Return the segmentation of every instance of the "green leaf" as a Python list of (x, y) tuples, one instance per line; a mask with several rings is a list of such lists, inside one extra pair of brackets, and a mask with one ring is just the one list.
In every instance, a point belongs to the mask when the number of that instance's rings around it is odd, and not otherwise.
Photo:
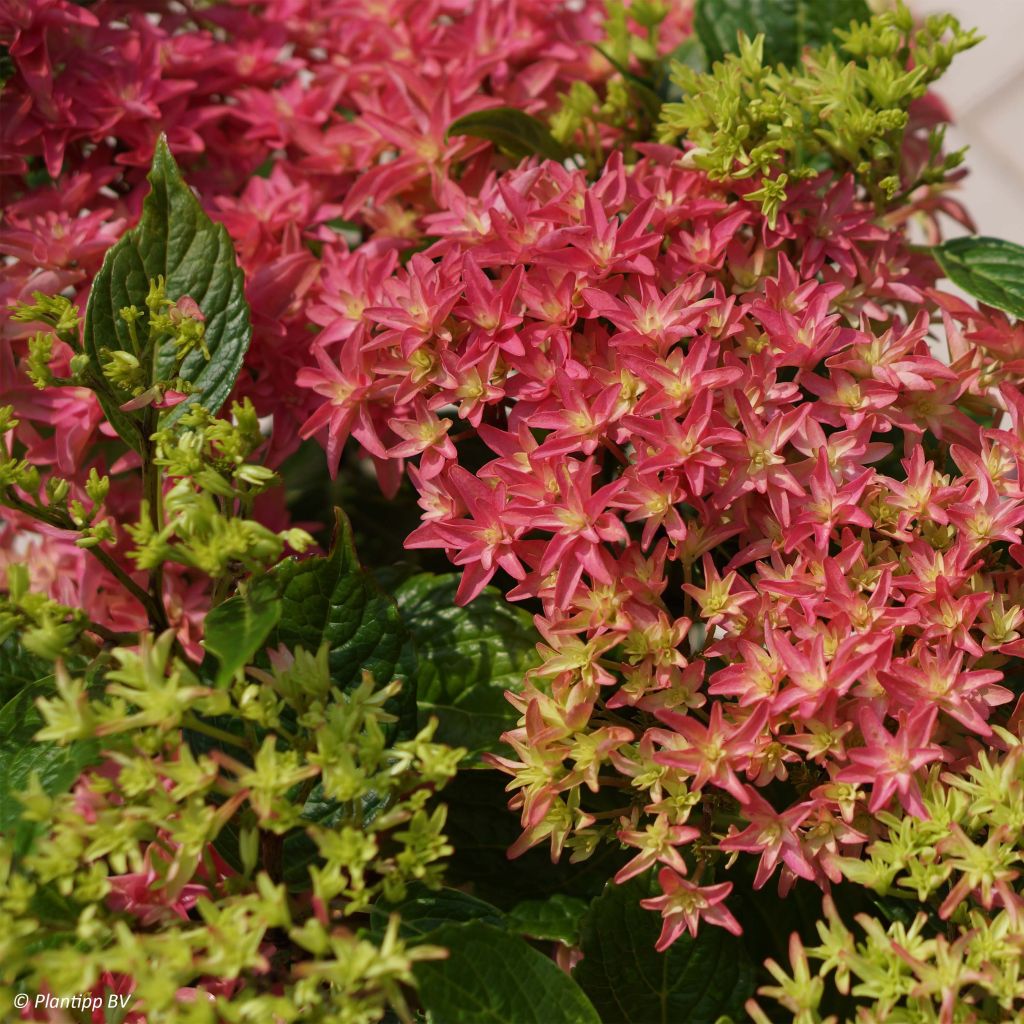
[(952, 239), (935, 248), (934, 253), (943, 271), (954, 284), (987, 305), (1006, 311), (1018, 318), (1024, 318), (1024, 247), (1015, 243), (990, 237), (975, 236)]
[(269, 634), (281, 617), (283, 607), (272, 585), (258, 583), (246, 592), (226, 600), (210, 612), (205, 621), (204, 647), (217, 657), (220, 666), (216, 681), (216, 686), (226, 686), (238, 670), (249, 664), (255, 654), (262, 649)]
[[(325, 798), (322, 785), (319, 781), (304, 803), (300, 818), (305, 822), (314, 823), (326, 828), (339, 830), (346, 825), (365, 828), (386, 806), (387, 800), (374, 791), (364, 794), (358, 801), (344, 802)], [(283, 879), (289, 887), (298, 890), (308, 890), (312, 884), (309, 874), (310, 865), (323, 862), (317, 845), (305, 831), (294, 831), (285, 836), (283, 847)]]
[(26, 650), (18, 640), (16, 636), (12, 635), (5, 638), (0, 645), (0, 707), (20, 690), (31, 685), (41, 678), (49, 676), (52, 671), (52, 664)]
[(753, 991), (753, 966), (740, 939), (717, 927), (702, 925), (696, 940), (684, 933), (665, 953), (657, 953), (654, 947), (661, 928), (661, 916), (640, 906), (639, 900), (653, 894), (652, 875), (635, 878), (621, 886), (611, 883), (593, 904), (583, 926), (582, 948), (584, 956), (573, 975), (592, 1001), (604, 1024), (711, 1024), (723, 1015), (743, 1016), (743, 1004)]
[(600, 1018), (577, 984), (549, 959), (522, 939), (480, 921), (445, 925), (426, 936), (430, 944), (446, 947), (450, 953), (446, 960), (418, 962), (414, 968), (419, 997), (433, 1024), (600, 1024)]
[(579, 941), (582, 920), (588, 909), (587, 902), (558, 892), (546, 900), (527, 900), (516, 905), (507, 915), (507, 927), (511, 930), (535, 939), (561, 942), (566, 945), (576, 945)]
[[(192, 404), (197, 402), (211, 412), (216, 412), (232, 390), (251, 337), (249, 310), (244, 294), (244, 282), (229, 235), (223, 225), (213, 223), (183, 179), (162, 135), (157, 144), (149, 177), (151, 189), (145, 199), (141, 220), (108, 251), (91, 288), (85, 319), (84, 342), (95, 381), (104, 382), (100, 359), (100, 348), (133, 350), (128, 328), (119, 315), (119, 309), (133, 304), (144, 311), (150, 279), (165, 276), (168, 296), (173, 299), (189, 294), (199, 305), (207, 321), (205, 339), (211, 357), (209, 361), (196, 349), (184, 361), (180, 374), (198, 389), (188, 400), (161, 414), (161, 426), (174, 422)], [(108, 419), (125, 441), (140, 451), (144, 442), (135, 420), (118, 409), (126, 397), (101, 384), (97, 393)], [(168, 376), (174, 363), (173, 346), (169, 341), (157, 356), (156, 376)]]
[(519, 901), (544, 898), (560, 892), (590, 900), (600, 894), (606, 881), (629, 859), (629, 852), (613, 842), (600, 845), (592, 856), (575, 865), (565, 857), (553, 864), (546, 843), (537, 846), (511, 861), (506, 852), (522, 831), (518, 814), (507, 809), (509, 777), (503, 773), (487, 769), (460, 770), (437, 798), (447, 806), (445, 833), (455, 850), (448, 861), (445, 878), (448, 884), (469, 887), (475, 895), (503, 909), (512, 909)]
[(498, 590), (487, 587), (468, 607), (455, 605), (459, 574), (434, 575), (426, 573), (414, 576), (399, 586), (394, 593), (418, 654), (417, 699), (421, 721), (434, 714), (440, 719), (436, 741), (469, 748), (471, 753), (498, 749), (501, 733), (514, 726), (519, 715), (504, 696), (506, 690), (520, 690), (525, 672), (538, 662), (535, 649), (537, 636), (529, 614), (508, 604)]
[(544, 123), (519, 109), (511, 107), (497, 107), (472, 113), (458, 119), (449, 126), (447, 136), (466, 135), (486, 139), (510, 156), (516, 159), (537, 155), (550, 159), (561, 161), (567, 157), (568, 152), (552, 135)]
[(489, 903), (455, 889), (446, 888), (434, 891), (422, 886), (412, 886), (405, 900), (395, 904), (377, 903), (371, 908), (370, 921), (371, 932), (378, 941), (383, 937), (391, 913), (397, 913), (401, 916), (400, 936), (408, 942), (425, 941), (425, 937), (444, 925), (478, 920), (499, 927), (504, 927), (505, 919), (501, 911)]
[(335, 684), (344, 690), (358, 683), (364, 670), (370, 672), (381, 686), (402, 674), (404, 687), (390, 710), (401, 717), (400, 729), (414, 728), (416, 691), (414, 669), (401, 664), (407, 632), (395, 602), (377, 587), (371, 576), (361, 567), (354, 548), (350, 523), (342, 512), (336, 509), (337, 523), (331, 552), (328, 556), (283, 561), (268, 574), (282, 600), (282, 615), (271, 636), (271, 645), (283, 644), (290, 649), (300, 646), (311, 652), (317, 651), (323, 641), (328, 641), (330, 673)]
[(772, 65), (780, 62), (790, 66), (796, 65), (804, 48), (832, 42), (834, 28), (848, 28), (851, 21), (866, 21), (871, 15), (865, 0), (697, 0), (694, 12), (694, 29), (710, 63), (720, 61), (726, 53), (738, 51), (737, 36), (740, 31), (751, 38), (762, 32), (765, 36), (764, 49), (765, 64)]
[(76, 741), (63, 746), (47, 742), (37, 742), (33, 738), (45, 723), (35, 704), (35, 698), (52, 693), (52, 683), (48, 680), (40, 680), (20, 692), (0, 709), (0, 833), (14, 836), (17, 848), (24, 850), (30, 845), (37, 831), (36, 825), (21, 820), (23, 808), (15, 795), (26, 791), (30, 777), (35, 772), (44, 791), (52, 796), (67, 792), (86, 767), (99, 761), (99, 747), (96, 741)]

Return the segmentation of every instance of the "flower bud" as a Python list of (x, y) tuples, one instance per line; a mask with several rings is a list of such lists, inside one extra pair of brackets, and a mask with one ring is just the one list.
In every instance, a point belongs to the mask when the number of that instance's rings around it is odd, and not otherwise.
[(50, 477), (46, 483), (46, 494), (50, 504), (61, 504), (66, 500), (70, 487), (69, 481), (65, 479), (56, 477)]

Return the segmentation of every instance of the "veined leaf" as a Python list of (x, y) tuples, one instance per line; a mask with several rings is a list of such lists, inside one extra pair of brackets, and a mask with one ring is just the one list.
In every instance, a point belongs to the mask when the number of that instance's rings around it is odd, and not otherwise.
[(559, 161), (564, 160), (569, 153), (555, 139), (543, 122), (516, 108), (510, 107), (499, 107), (478, 111), (461, 117), (450, 125), (447, 135), (466, 135), (486, 139), (510, 156), (517, 159), (535, 155)]
[(21, 690), (52, 672), (52, 664), (26, 650), (19, 641), (16, 634), (5, 638), (0, 644), (0, 707)]
[(600, 1018), (578, 985), (551, 960), (521, 938), (481, 921), (445, 925), (427, 935), (423, 941), (447, 948), (450, 954), (446, 960), (420, 961), (414, 968), (419, 998), (428, 1012), (431, 1024), (600, 1024)]
[(504, 691), (520, 689), (525, 672), (537, 663), (535, 629), (528, 613), (509, 604), (495, 588), (486, 588), (469, 606), (461, 607), (454, 604), (459, 574), (436, 575), (425, 573), (410, 578), (397, 588), (395, 597), (416, 648), (418, 659), (417, 699), (421, 720), (435, 714), (439, 720), (436, 741), (466, 747), (473, 753), (497, 749), (501, 733), (515, 724), (519, 714), (507, 701)]
[(609, 883), (584, 920), (582, 943), (584, 957), (573, 974), (596, 1008), (604, 1024), (676, 1024), (681, 1021), (711, 1023), (723, 1015), (742, 1016), (744, 1002), (753, 992), (753, 967), (741, 940), (720, 928), (703, 924), (695, 940), (685, 933), (662, 954), (654, 949), (661, 927), (661, 916), (640, 906), (638, 901), (652, 894), (650, 876), (641, 876), (621, 885)]
[(546, 900), (527, 900), (516, 905), (509, 913), (507, 919), (508, 929), (535, 939), (557, 941), (569, 946), (575, 945), (579, 942), (581, 923), (589, 905), (583, 900), (560, 893), (556, 893)]
[(33, 737), (45, 723), (35, 704), (35, 698), (52, 693), (50, 680), (40, 680), (20, 692), (0, 709), (0, 833), (14, 836), (16, 844), (21, 850), (31, 844), (36, 829), (33, 824), (22, 821), (22, 804), (16, 799), (16, 794), (25, 792), (31, 775), (35, 774), (45, 792), (52, 796), (67, 792), (85, 768), (99, 760), (99, 747), (96, 741), (75, 741), (66, 745), (35, 741)]
[(720, 61), (726, 53), (738, 51), (737, 38), (740, 31), (751, 38), (762, 32), (765, 36), (764, 57), (766, 64), (782, 63), (791, 66), (796, 64), (804, 48), (832, 42), (834, 28), (848, 28), (850, 22), (868, 20), (870, 12), (865, 0), (697, 0), (694, 12), (694, 30), (710, 62)]
[(487, 769), (460, 770), (439, 795), (438, 800), (447, 806), (446, 835), (455, 849), (448, 861), (445, 878), (449, 884), (472, 887), (473, 894), (505, 910), (512, 910), (520, 901), (541, 899), (560, 893), (589, 900), (600, 894), (606, 881), (630, 858), (617, 844), (601, 844), (587, 860), (574, 864), (565, 857), (553, 864), (547, 844), (537, 845), (510, 862), (506, 852), (521, 833), (519, 817), (507, 809), (507, 774)]
[(420, 885), (411, 886), (405, 899), (396, 904), (377, 903), (371, 908), (370, 925), (374, 937), (379, 940), (383, 937), (391, 914), (400, 914), (400, 936), (410, 943), (428, 941), (427, 936), (444, 925), (473, 921), (482, 921), (500, 928), (505, 926), (504, 916), (500, 910), (487, 902), (455, 889), (445, 888), (435, 891)]
[[(134, 350), (128, 329), (118, 311), (132, 304), (144, 311), (150, 280), (164, 275), (168, 296), (175, 299), (188, 294), (197, 302), (205, 318), (205, 340), (211, 359), (196, 349), (183, 362), (180, 374), (197, 388), (195, 395), (161, 415), (162, 426), (175, 420), (194, 402), (215, 413), (231, 392), (251, 338), (249, 310), (244, 294), (244, 283), (227, 230), (207, 216), (180, 173), (163, 137), (159, 138), (148, 179), (152, 188), (144, 201), (141, 220), (108, 251), (92, 285), (85, 318), (84, 343), (94, 378), (103, 382), (100, 349)], [(102, 386), (97, 393), (109, 420), (125, 441), (139, 451), (144, 441), (134, 420), (118, 409), (126, 397)], [(155, 371), (157, 377), (170, 375), (173, 367), (173, 346), (168, 342), (157, 356)]]
[(976, 236), (952, 239), (935, 248), (934, 253), (944, 272), (953, 283), (985, 304), (1001, 309), (1018, 318), (1024, 318), (1024, 247), (1015, 243), (989, 237)]
[(214, 608), (206, 618), (203, 644), (205, 648), (217, 657), (220, 666), (216, 679), (216, 686), (226, 686), (238, 671), (250, 662), (255, 654), (262, 649), (269, 634), (281, 617), (282, 603), (277, 597), (273, 587), (257, 583), (246, 593), (231, 598)]
[(364, 670), (371, 672), (378, 684), (384, 685), (400, 674), (405, 682), (396, 705), (389, 709), (401, 718), (399, 729), (411, 729), (415, 720), (416, 681), (414, 668), (402, 662), (407, 633), (396, 604), (360, 565), (353, 545), (351, 525), (339, 509), (331, 553), (324, 557), (284, 560), (269, 573), (282, 602), (281, 618), (271, 634), (270, 644), (316, 651), (325, 640), (329, 646), (328, 659), (333, 682), (344, 690), (358, 683)]

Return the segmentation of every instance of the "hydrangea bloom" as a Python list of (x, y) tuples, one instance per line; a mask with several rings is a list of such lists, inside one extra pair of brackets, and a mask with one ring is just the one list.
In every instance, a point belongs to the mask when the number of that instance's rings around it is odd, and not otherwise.
[[(0, 126), (0, 176), (6, 201), (0, 225), (0, 252), (5, 258), (0, 305), (29, 300), (34, 291), (70, 294), (82, 309), (104, 253), (138, 216), (157, 135), (162, 132), (209, 212), (229, 228), (245, 272), (255, 334), (237, 394), (252, 397), (272, 428), (264, 459), (274, 467), (296, 447), (316, 400), (309, 351), (309, 322), (330, 322), (340, 341), (339, 307), (357, 320), (363, 307), (386, 301), (380, 288), (396, 264), (397, 253), (422, 239), (434, 192), (457, 187), (449, 177), (452, 167), (469, 168), (468, 180), (485, 175), (493, 152), (480, 140), (445, 141), (445, 130), (454, 118), (480, 108), (508, 104), (539, 112), (552, 108), (569, 81), (602, 73), (587, 44), (601, 38), (601, 4), (496, 3), (409, 2), (211, 4), (196, 11), (106, 0), (84, 7), (66, 0), (19, 0), (0, 11), (0, 44), (5, 48), (4, 117)], [(84, 389), (38, 392), (22, 372), (30, 330), (5, 318), (0, 356), (0, 389), (19, 420), (18, 439), (43, 475), (54, 463), (78, 499), (90, 468), (105, 473), (99, 406)], [(78, 574), (78, 593), (93, 619), (117, 628), (98, 595)], [(344, 438), (337, 412), (321, 411), (337, 447)], [(70, 353), (55, 341), (51, 368), (66, 374)], [(116, 479), (107, 506), (115, 517), (125, 484)], [(373, 448), (374, 427), (368, 420), (355, 436)], [(179, 593), (170, 580), (169, 602), (186, 604), (187, 580)], [(60, 544), (44, 532), (33, 543)], [(389, 451), (378, 445), (374, 455), (385, 461)]]
[[(458, 600), (469, 603), (492, 581), (539, 610), (542, 662), (513, 700), (523, 715), (501, 758), (524, 830), (513, 854), (542, 842), (583, 859), (605, 838), (640, 851), (622, 877), (661, 864), (662, 947), (703, 920), (735, 931), (727, 884), (685, 878), (696, 842), (758, 858), (756, 885), (837, 882), (841, 864), (884, 831), (876, 812), (927, 813), (923, 787), (988, 744), (999, 746), (1014, 698), (1002, 671), (1024, 649), (1021, 326), (939, 291), (937, 264), (908, 240), (912, 217), (936, 238), (939, 213), (964, 217), (949, 198), (914, 194), (882, 219), (846, 175), (791, 184), (769, 219), (753, 182), (736, 185), (737, 201), (675, 146), (641, 144), (628, 164), (602, 128), (598, 170), (533, 158), (513, 166), (481, 140), (445, 135), (453, 119), (495, 105), (551, 114), (561, 92), (607, 73), (588, 44), (602, 37), (598, 2), (392, 0), (388, 3), (276, 0), (171, 11), (166, 5), (37, 1), (10, 4), (0, 16), (0, 39), (10, 55), (0, 173), (12, 197), (0, 224), (4, 301), (64, 290), (82, 305), (104, 250), (137, 215), (157, 131), (163, 130), (209, 211), (230, 229), (246, 273), (256, 335), (237, 389), (273, 421), (265, 460), (275, 466), (306, 437), (321, 441), (333, 472), (348, 442), (372, 461), (389, 495), (407, 474), (419, 493), (423, 517), (407, 546), (443, 550), (463, 574)], [(0, 383), (20, 420), (17, 437), (42, 479), (54, 465), (80, 498), (89, 469), (108, 470), (98, 409), (86, 392), (39, 393), (27, 383), (27, 333), (7, 322)], [(57, 533), (36, 529), (38, 581), (110, 629), (134, 629), (142, 613), (112, 574), (100, 572)], [(163, 581), (183, 645), (195, 644), (195, 612), (206, 601), (186, 572)], [(583, 797), (610, 782), (628, 793), (630, 808), (612, 821), (588, 812)], [(906, 148), (918, 157), (941, 110), (927, 97), (916, 106)], [(28, 524), (12, 518), (0, 565), (14, 560)], [(104, 507), (113, 516), (134, 497), (116, 477)], [(683, 15), (664, 27), (666, 48), (688, 27)], [(1004, 885), (999, 897), (1015, 913), (1021, 897)], [(56, 348), (51, 368), (62, 373), (71, 353)], [(722, 829), (711, 813), (724, 804), (732, 821)]]
[[(516, 852), (542, 840), (584, 856), (602, 836), (660, 835), (656, 859), (678, 871), (678, 848), (694, 842), (692, 808), (724, 791), (747, 826), (719, 837), (722, 851), (760, 854), (759, 887), (777, 873), (783, 891), (801, 876), (827, 887), (837, 854), (856, 852), (877, 827), (866, 814), (892, 806), (923, 815), (919, 786), (929, 765), (969, 758), (1013, 696), (986, 652), (1014, 653), (1020, 600), (1019, 391), (1005, 353), (1019, 333), (1002, 314), (970, 307), (935, 290), (937, 266), (909, 245), (902, 224), (880, 225), (846, 179), (793, 189), (771, 228), (755, 204), (728, 203), (702, 173), (681, 166), (675, 150), (650, 145), (631, 169), (613, 156), (596, 180), (554, 163), (530, 163), (481, 186), (472, 215), (463, 193), (430, 220), (436, 241), (394, 273), (361, 318), (329, 321), (314, 351), (321, 368), (303, 379), (331, 396), (303, 428), (336, 442), (351, 431), (369, 455), (409, 465), (425, 516), (408, 546), (442, 548), (464, 573), (458, 599), (470, 602), (490, 580), (503, 580), (511, 598), (540, 601), (538, 625), (551, 644), (522, 696), (523, 724), (508, 737), (518, 756), (495, 759), (508, 772), (525, 831)], [(637, 808), (617, 829), (582, 811), (576, 790), (626, 775)], [(827, 229), (840, 209), (857, 247), (825, 241), (851, 235)]]

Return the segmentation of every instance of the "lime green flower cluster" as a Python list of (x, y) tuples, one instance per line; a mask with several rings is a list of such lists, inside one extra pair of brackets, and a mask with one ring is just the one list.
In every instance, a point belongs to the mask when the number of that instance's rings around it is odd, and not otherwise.
[(24, 459), (17, 457), (8, 441), (8, 434), (21, 423), (14, 414), (13, 406), (2, 406), (0, 410), (0, 496), (12, 487), (18, 487), (28, 492), (37, 491), (40, 485), (40, 476), (38, 470)]
[[(193, 352), (199, 352), (207, 363), (211, 357), (207, 343), (205, 317), (196, 301), (187, 295), (172, 299), (168, 294), (164, 276), (150, 279), (143, 309), (133, 303), (117, 311), (127, 347), (98, 346), (97, 359), (92, 361), (82, 342), (80, 331), (82, 320), (77, 307), (65, 296), (33, 292), (33, 303), (18, 303), (11, 309), (12, 320), (46, 325), (50, 330), (36, 333), (29, 339), (26, 369), (36, 388), (86, 386), (119, 407), (121, 412), (132, 414), (141, 411), (147, 427), (154, 426), (148, 410), (169, 408), (196, 392), (195, 384), (181, 375), (183, 364)], [(71, 349), (70, 377), (59, 377), (52, 371), (55, 337)]]
[(0, 594), (0, 642), (14, 635), (22, 647), (32, 655), (51, 661), (65, 654), (69, 646), (75, 642), (90, 623), (82, 609), (68, 607), (46, 596), (29, 590), (29, 574), (25, 565), (11, 565), (7, 567), (6, 593)]
[(90, 742), (101, 760), (82, 774), (73, 793), (50, 795), (34, 775), (22, 797), (22, 825), (0, 839), (0, 1001), (10, 1005), (14, 992), (89, 992), (131, 978), (134, 1010), (143, 1011), (149, 1024), (277, 1021), (355, 1024), (379, 1020), (389, 1005), (404, 1020), (410, 1016), (401, 987), (413, 984), (412, 962), (444, 954), (431, 946), (404, 947), (395, 918), (372, 934), (360, 928), (373, 901), (399, 902), (410, 882), (439, 886), (443, 859), (452, 851), (443, 834), (445, 806), (427, 807), (433, 793), (453, 776), (464, 751), (432, 743), (433, 721), (408, 740), (388, 739), (392, 717), (384, 708), (402, 683), (379, 687), (369, 676), (345, 693), (331, 680), (326, 645), (316, 653), (279, 650), (263, 668), (249, 668), (224, 689), (207, 686), (175, 653), (170, 632), (112, 652), (111, 666), (100, 681), (75, 678), (59, 663), (54, 696), (36, 701), (45, 724), (35, 739), (71, 747)]
[[(889, 922), (858, 913), (859, 936), (843, 922), (830, 897), (824, 900), (824, 920), (816, 923), (821, 945), (806, 949), (795, 934), (791, 940), (789, 973), (772, 960), (765, 964), (779, 984), (759, 989), (759, 994), (777, 1000), (801, 1024), (815, 1024), (826, 1019), (819, 1013), (829, 975), (837, 993), (860, 1001), (857, 1020), (869, 1024), (894, 1022), (962, 1022), (1019, 1020), (1024, 1013), (1024, 932), (1021, 927), (1024, 903), (1019, 880), (1024, 859), (1024, 744), (1005, 729), (997, 729), (1007, 753), (982, 752), (965, 774), (933, 774), (923, 796), (929, 819), (878, 814), (889, 833), (870, 845), (864, 860), (840, 859), (840, 868), (849, 879), (880, 894)], [(747, 1008), (756, 1024), (766, 1024), (771, 1018), (752, 1002)], [(811, 959), (821, 964), (816, 975), (809, 966)], [(919, 911), (912, 917), (901, 909), (904, 905)]]
[(164, 276), (152, 280), (145, 300), (146, 313), (133, 304), (119, 309), (119, 317), (126, 326), (131, 346), (130, 350), (101, 347), (99, 351), (103, 375), (118, 389), (131, 399), (143, 399), (143, 404), (160, 403), (168, 391), (191, 395), (194, 389), (190, 382), (179, 375), (181, 364), (193, 351), (198, 350), (208, 362), (211, 356), (205, 341), (205, 321), (197, 304), (187, 296), (175, 301), (168, 298)]
[(730, 53), (708, 73), (675, 61), (671, 75), (683, 97), (662, 107), (659, 128), (661, 142), (688, 142), (687, 160), (719, 181), (751, 180), (759, 186), (745, 197), (759, 201), (765, 214), (773, 224), (791, 181), (813, 177), (830, 168), (841, 174), (851, 171), (879, 207), (921, 185), (937, 182), (962, 161), (962, 153), (941, 155), (942, 130), (931, 134), (929, 160), (908, 182), (900, 159), (910, 106), (945, 72), (955, 55), (981, 41), (975, 30), (963, 31), (953, 16), (932, 16), (916, 29), (910, 11), (902, 5), (835, 33), (839, 42), (807, 51), (795, 67), (766, 65), (764, 58), (764, 37), (740, 38), (739, 53)]
[[(44, 489), (40, 490), (40, 476), (37, 468), (15, 454), (4, 435), (19, 424), (11, 406), (0, 407), (0, 503), (15, 507), (51, 525), (75, 531), (78, 535), (75, 542), (78, 547), (88, 549), (115, 539), (115, 530), (110, 520), (100, 514), (110, 486), (109, 477), (101, 475), (92, 467), (82, 487), (86, 501), (71, 497), (71, 485), (68, 480), (55, 474), (48, 476)], [(27, 500), (14, 493), (14, 487), (25, 493)]]
[[(14, 321), (30, 323), (37, 322), (45, 324), (50, 329), (32, 335), (29, 340), (26, 370), (35, 387), (42, 389), (46, 387), (75, 384), (76, 380), (59, 378), (53, 374), (50, 364), (53, 359), (53, 346), (54, 336), (70, 346), (78, 357), (81, 353), (79, 331), (81, 320), (78, 309), (67, 297), (59, 295), (49, 295), (36, 290), (33, 294), (33, 303), (17, 303), (9, 313)], [(78, 366), (84, 365), (79, 358)]]
[(264, 442), (256, 413), (249, 399), (232, 403), (230, 419), (213, 417), (202, 405), (193, 406), (171, 426), (153, 434), (154, 463), (174, 484), (159, 498), (160, 514), (154, 517), (148, 501), (143, 501), (138, 523), (125, 527), (136, 546), (128, 554), (139, 568), (153, 570), (170, 561), (192, 567), (217, 580), (263, 570), (279, 561), (287, 546), (300, 553), (313, 543), (307, 531), (295, 528), (276, 533), (250, 517), (254, 497), (280, 481), (274, 471), (246, 459)]

